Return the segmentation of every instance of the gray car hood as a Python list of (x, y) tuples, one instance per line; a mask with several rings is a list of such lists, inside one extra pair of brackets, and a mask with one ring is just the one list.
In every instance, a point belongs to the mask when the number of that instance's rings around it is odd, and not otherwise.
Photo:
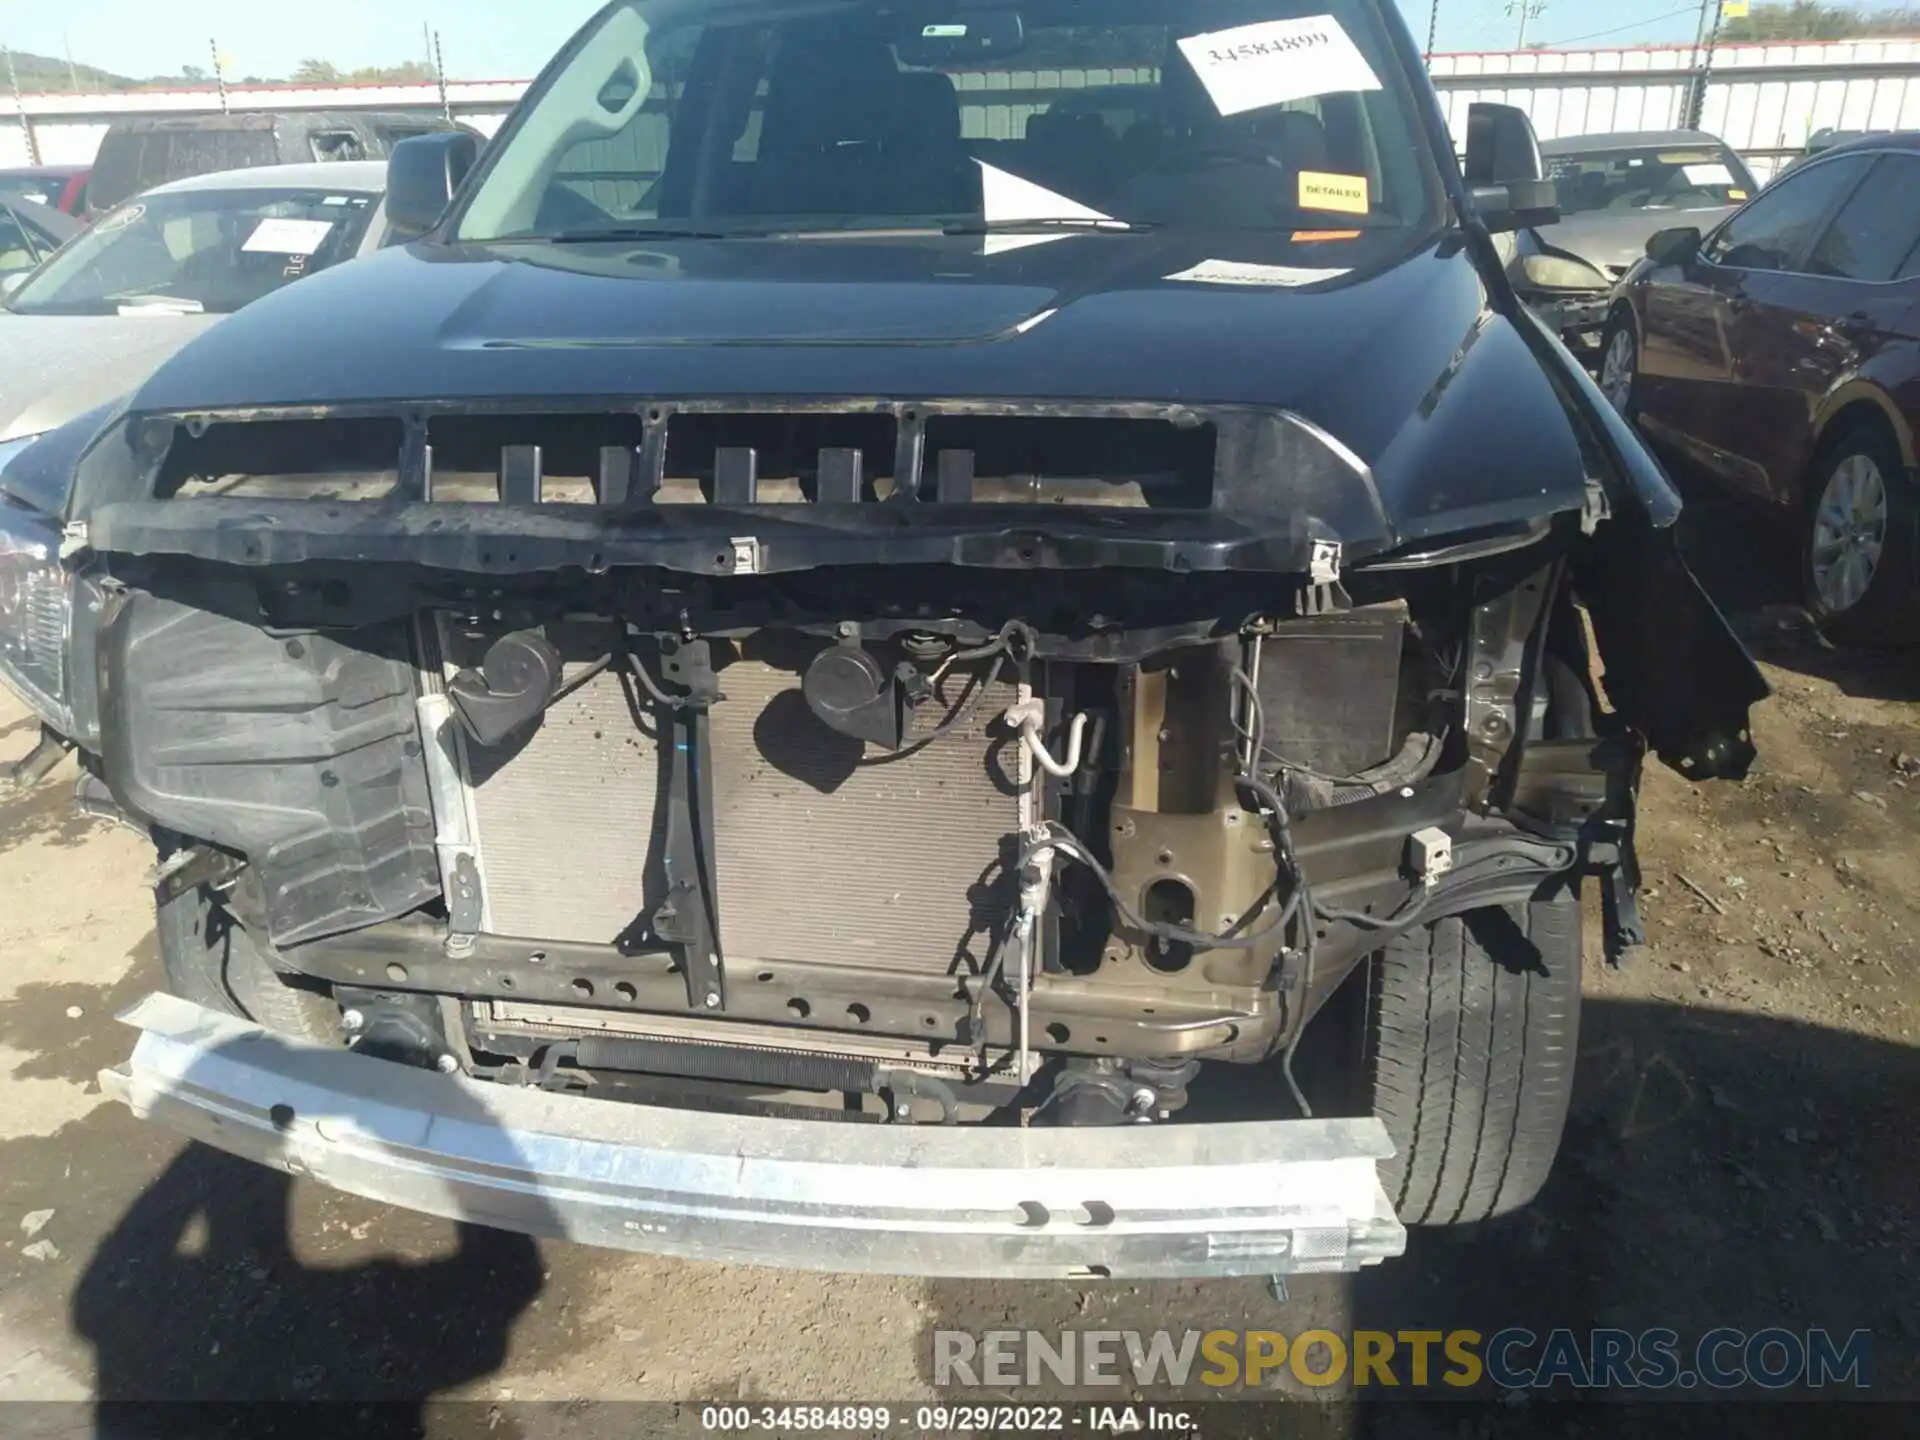
[(22, 316), (0, 309), (0, 442), (51, 430), (140, 386), (163, 361), (220, 319), (219, 315), (67, 316)]
[(1709, 232), (1738, 207), (1714, 207), (1703, 209), (1675, 210), (1592, 211), (1571, 215), (1536, 232), (1543, 244), (1579, 258), (1610, 273), (1619, 274), (1644, 257), (1646, 242), (1655, 234), (1666, 229), (1690, 226)]

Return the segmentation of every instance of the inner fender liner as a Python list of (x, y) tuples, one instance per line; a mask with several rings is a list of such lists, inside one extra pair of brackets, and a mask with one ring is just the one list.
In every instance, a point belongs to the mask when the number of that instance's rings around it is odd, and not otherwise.
[(260, 880), (271, 942), (288, 945), (347, 932), (405, 914), (440, 894), (433, 820), (415, 713), (415, 683), (404, 626), (391, 624), (329, 635), (272, 636), (255, 625), (134, 591), (105, 624), (99, 650), (104, 776), (120, 806), (150, 823), (235, 850), (249, 859)]
[(1625, 508), (1574, 551), (1575, 589), (1591, 615), (1608, 697), (1617, 713), (1645, 736), (1662, 761), (1691, 780), (1744, 779), (1756, 756), (1750, 728), (1750, 709), (1772, 693), (1767, 681), (1684, 562), (1671, 527), (1657, 527), (1635, 510)]

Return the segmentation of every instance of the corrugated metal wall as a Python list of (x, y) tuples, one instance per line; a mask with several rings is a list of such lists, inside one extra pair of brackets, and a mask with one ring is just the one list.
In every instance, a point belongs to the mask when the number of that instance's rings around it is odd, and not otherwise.
[[(1704, 125), (1749, 155), (1764, 175), (1820, 128), (1920, 129), (1920, 39), (1720, 47), (1704, 105)], [(1681, 124), (1698, 57), (1682, 46), (1610, 50), (1536, 51), (1435, 56), (1431, 70), (1458, 141), (1471, 102), (1493, 100), (1520, 105), (1531, 114), (1543, 138), (1582, 133), (1675, 127)], [(88, 162), (111, 119), (127, 115), (207, 112), (219, 106), (212, 91), (199, 90), (111, 96), (32, 95), (24, 102), (42, 158), (47, 163)], [(1030, 116), (1044, 109), (1062, 90), (1154, 83), (1151, 69), (959, 74), (966, 137), (1018, 138)], [(363, 108), (437, 110), (440, 98), (431, 85), (317, 89), (274, 87), (230, 92), (235, 109)], [(497, 128), (524, 88), (523, 82), (474, 82), (450, 86), (449, 100), (455, 114), (488, 134)], [(598, 172), (658, 171), (659, 127), (643, 127), (568, 166)], [(22, 129), (0, 101), (0, 165), (25, 164), (28, 154)], [(632, 182), (592, 181), (615, 186), (611, 199), (625, 196)]]
[[(1819, 129), (1920, 129), (1920, 39), (1719, 47), (1702, 110), (1702, 126), (1743, 151), (1765, 177)], [(1543, 51), (1435, 56), (1430, 67), (1457, 138), (1463, 134), (1467, 107), (1475, 101), (1498, 101), (1526, 108), (1542, 138), (1623, 130), (1681, 127), (1698, 58), (1689, 46), (1599, 51)]]

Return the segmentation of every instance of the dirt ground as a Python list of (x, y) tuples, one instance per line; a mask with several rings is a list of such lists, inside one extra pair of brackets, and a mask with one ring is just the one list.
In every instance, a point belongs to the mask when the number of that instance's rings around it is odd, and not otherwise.
[[(1532, 1209), (1476, 1231), (1416, 1234), (1408, 1256), (1359, 1278), (1296, 1282), (1284, 1307), (1257, 1281), (1177, 1284), (947, 1283), (773, 1273), (585, 1251), (394, 1212), (187, 1146), (102, 1101), (93, 1076), (124, 1057), (132, 1038), (112, 1016), (160, 983), (139, 837), (74, 819), (61, 783), (0, 799), (0, 1399), (410, 1399), (426, 1394), (525, 1400), (747, 1398), (908, 1401), (932, 1395), (931, 1335), (941, 1328), (1377, 1328), (1667, 1326), (1691, 1337), (1717, 1325), (1873, 1332), (1875, 1392), (1920, 1399), (1920, 785), (1920, 659), (1845, 655), (1822, 645), (1768, 577), (1791, 574), (1791, 555), (1723, 505), (1689, 510), (1689, 550), (1767, 669), (1777, 693), (1755, 716), (1761, 762), (1748, 782), (1697, 789), (1658, 767), (1648, 772), (1642, 837), (1649, 950), (1625, 972), (1606, 971), (1590, 936), (1578, 1097), (1557, 1172)], [(1489, 1434), (1492, 1420), (1422, 1422), (1403, 1410), (1388, 1424), (1346, 1416), (1346, 1432)], [(33, 732), (20, 710), (0, 707), (0, 762), (26, 752)]]

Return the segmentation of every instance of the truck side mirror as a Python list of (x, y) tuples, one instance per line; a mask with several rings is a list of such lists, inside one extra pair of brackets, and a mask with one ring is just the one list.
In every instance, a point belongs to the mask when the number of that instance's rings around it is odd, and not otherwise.
[(1552, 224), (1559, 219), (1556, 186), (1546, 176), (1545, 165), (1532, 124), (1524, 111), (1509, 105), (1481, 102), (1470, 105), (1465, 164), (1465, 176), (1478, 214), (1491, 232), (1502, 233)]
[(409, 237), (424, 234), (437, 224), (479, 156), (479, 145), (473, 133), (456, 130), (411, 137), (393, 146), (388, 164), (387, 222), (397, 234)]

